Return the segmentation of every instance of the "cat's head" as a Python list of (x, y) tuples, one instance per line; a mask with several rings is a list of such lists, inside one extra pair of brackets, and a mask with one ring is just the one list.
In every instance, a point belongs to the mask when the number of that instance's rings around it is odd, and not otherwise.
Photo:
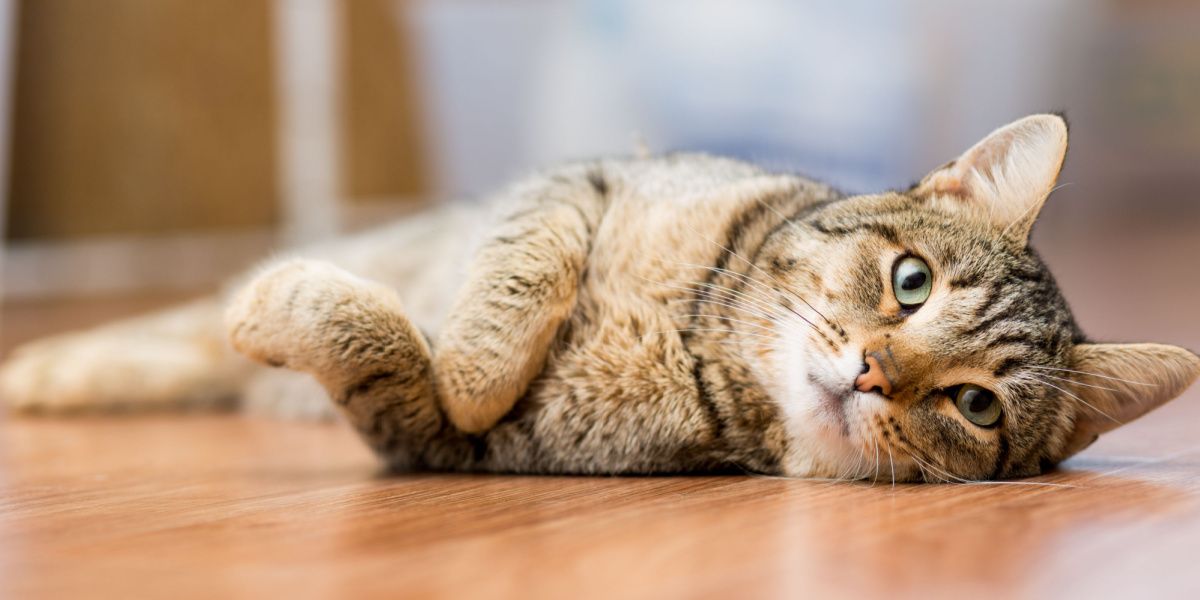
[(1059, 116), (1036, 114), (999, 129), (952, 162), (931, 173), (907, 192), (853, 197), (823, 205), (768, 240), (759, 254), (767, 285), (775, 286), (794, 305), (772, 324), (779, 339), (761, 367), (784, 411), (793, 445), (786, 469), (793, 474), (889, 479), (952, 481), (1026, 476), (1040, 473), (1091, 444), (1098, 435), (1136, 418), (1180, 394), (1200, 373), (1200, 357), (1180, 347), (1157, 344), (1099, 344), (1085, 339), (1044, 263), (1028, 245), (1029, 233), (1044, 201), (1053, 189), (1067, 149), (1067, 126)]

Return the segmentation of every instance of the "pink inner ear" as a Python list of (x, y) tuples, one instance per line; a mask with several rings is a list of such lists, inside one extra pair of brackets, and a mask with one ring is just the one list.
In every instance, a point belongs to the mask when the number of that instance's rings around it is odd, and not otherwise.
[(965, 196), (966, 191), (961, 178), (953, 174), (947, 170), (934, 174), (931, 178), (930, 182), (931, 188), (935, 193), (955, 196), (960, 197)]

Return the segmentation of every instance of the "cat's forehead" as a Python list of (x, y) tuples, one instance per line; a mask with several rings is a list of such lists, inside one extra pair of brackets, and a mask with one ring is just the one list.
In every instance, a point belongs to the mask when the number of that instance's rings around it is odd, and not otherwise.
[(1041, 283), (1048, 290), (1058, 291), (1051, 278), (1044, 281), (1040, 274), (1049, 272), (1046, 265), (1034, 251), (1022, 244), (1016, 244), (995, 227), (958, 213), (947, 212), (918, 198), (896, 193), (853, 197), (816, 212), (809, 219), (818, 230), (836, 235), (862, 234), (859, 239), (918, 253), (924, 258), (943, 267), (945, 276), (952, 278), (958, 287), (977, 285), (984, 279), (1002, 279), (1012, 276)]

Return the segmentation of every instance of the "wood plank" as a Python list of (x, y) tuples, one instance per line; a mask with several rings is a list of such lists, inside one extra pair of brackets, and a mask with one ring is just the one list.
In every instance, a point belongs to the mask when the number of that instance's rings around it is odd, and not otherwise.
[[(1200, 549), (1200, 390), (1198, 386), (1178, 400), (1103, 439), (1060, 471), (1023, 482), (985, 485), (903, 485), (820, 482), (744, 476), (599, 478), (460, 475), (380, 476), (376, 463), (351, 432), (341, 425), (281, 423), (227, 415), (91, 419), (0, 419), (0, 598), (514, 597), (529, 598), (643, 597), (647, 598), (806, 597), (1198, 597), (1200, 581), (1189, 563)], [(1158, 256), (1196, 256), (1200, 238), (1156, 228), (1156, 235), (1130, 236), (1093, 226), (1088, 242), (1064, 228), (1042, 230), (1044, 248), (1085, 327), (1101, 338), (1152, 339), (1195, 345), (1200, 338), (1200, 322), (1187, 317), (1197, 284)], [(47, 331), (161, 304), (167, 300), (7, 307), (6, 316), (26, 332)]]
[(736, 476), (608, 478), (435, 475), (379, 476), (373, 459), (347, 429), (339, 425), (282, 423), (227, 416), (65, 420), (20, 419), (0, 424), (0, 597), (213, 597), (410, 595), (414, 597), (626, 597), (831, 596), (851, 593), (920, 597), (930, 590), (983, 597), (1070, 595), (1118, 596), (1150, 584), (1156, 592), (1176, 596), (1200, 589), (1185, 561), (1200, 545), (1200, 446), (1194, 440), (1198, 393), (1104, 440), (1062, 471), (1014, 485), (869, 485)]

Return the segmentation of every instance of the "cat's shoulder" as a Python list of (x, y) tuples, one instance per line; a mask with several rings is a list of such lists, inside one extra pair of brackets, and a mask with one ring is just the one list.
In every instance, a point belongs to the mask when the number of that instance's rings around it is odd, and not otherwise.
[(795, 173), (772, 171), (744, 160), (697, 152), (673, 152), (641, 158), (616, 158), (600, 160), (593, 163), (609, 181), (647, 196), (666, 197), (683, 197), (705, 195), (745, 184), (754, 184), (769, 180), (774, 186), (791, 187), (813, 196), (831, 197), (839, 194), (830, 186)]

